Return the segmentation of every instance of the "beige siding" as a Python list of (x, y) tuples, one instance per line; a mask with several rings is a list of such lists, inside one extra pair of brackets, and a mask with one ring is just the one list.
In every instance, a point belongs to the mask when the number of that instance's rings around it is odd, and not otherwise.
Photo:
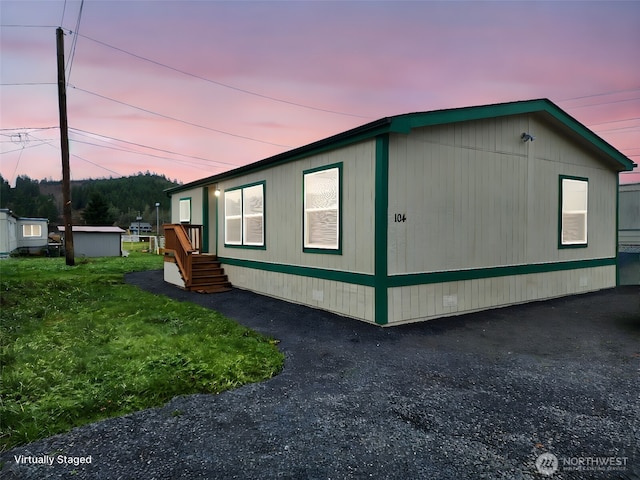
[[(222, 192), (218, 202), (219, 227), (218, 242), (218, 256), (259, 261), (287, 265), (295, 265), (342, 271), (372, 274), (374, 266), (374, 195), (375, 141), (368, 141), (256, 172), (222, 182), (218, 186)], [(302, 221), (303, 171), (332, 164), (343, 161), (342, 180), (342, 255), (304, 253), (302, 245)], [(224, 247), (224, 190), (260, 181), (265, 181), (265, 234), (266, 250)], [(215, 223), (211, 222), (212, 236)], [(235, 284), (234, 278), (230, 276), (231, 281)]]
[[(393, 135), (390, 142), (388, 236), (388, 267), (390, 275), (562, 261), (615, 256), (615, 219), (616, 175), (602, 166), (590, 153), (561, 137), (534, 116), (523, 115), (416, 129), (408, 135)], [(587, 248), (558, 249), (558, 183), (560, 174), (589, 178), (589, 244)], [(520, 138), (522, 131), (536, 135), (536, 141), (523, 143)], [(406, 222), (395, 222), (395, 214), (406, 214)]]
[(230, 265), (225, 265), (225, 271), (233, 283), (234, 287), (250, 290), (266, 295), (325, 310), (338, 314), (374, 323), (374, 289), (370, 287), (335, 281), (276, 272), (272, 272)]
[(388, 312), (390, 325), (431, 319), (446, 316), (457, 315), (486, 309), (580, 293), (584, 293), (610, 287), (615, 285), (616, 270), (615, 266), (607, 266), (573, 270), (509, 276), (392, 288), (388, 292)]
[(199, 187), (193, 189), (182, 191), (171, 196), (171, 223), (180, 223), (179, 214), (179, 203), (180, 199), (191, 198), (191, 224), (198, 225), (203, 225), (204, 221), (203, 216), (202, 204), (203, 194), (203, 189)]

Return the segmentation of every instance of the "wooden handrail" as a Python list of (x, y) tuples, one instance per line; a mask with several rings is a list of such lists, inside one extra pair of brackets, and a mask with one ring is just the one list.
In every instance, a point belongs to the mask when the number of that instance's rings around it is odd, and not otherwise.
[(190, 287), (192, 280), (192, 254), (199, 253), (201, 248), (202, 226), (198, 225), (182, 224), (163, 224), (165, 235), (165, 250), (173, 251), (179, 269), (185, 282), (185, 287)]

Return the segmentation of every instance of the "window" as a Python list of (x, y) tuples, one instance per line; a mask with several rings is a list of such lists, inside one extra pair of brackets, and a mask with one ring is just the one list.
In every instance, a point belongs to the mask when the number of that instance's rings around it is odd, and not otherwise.
[(559, 247), (582, 247), (587, 246), (588, 204), (588, 180), (585, 178), (560, 176), (560, 215), (559, 222), (560, 226), (559, 241)]
[(24, 224), (23, 227), (23, 237), (40, 237), (41, 235), (41, 225), (35, 224)]
[(304, 238), (303, 248), (305, 252), (318, 253), (327, 253), (331, 251), (335, 253), (340, 253), (340, 225), (341, 220), (340, 209), (341, 177), (342, 164), (337, 164), (318, 169), (310, 170), (303, 172), (304, 204), (304, 218), (303, 222)]
[(264, 195), (265, 185), (263, 181), (259, 183), (248, 185), (225, 191), (224, 203), (225, 209), (225, 245), (232, 246), (264, 247)]
[(191, 219), (191, 198), (181, 198), (179, 201), (179, 222), (181, 223), (185, 222), (186, 223), (190, 223)]

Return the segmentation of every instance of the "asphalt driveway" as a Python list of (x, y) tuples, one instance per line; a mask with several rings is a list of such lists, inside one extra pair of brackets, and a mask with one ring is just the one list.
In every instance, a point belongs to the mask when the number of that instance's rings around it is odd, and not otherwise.
[[(41, 479), (297, 479), (577, 479), (600, 478), (640, 479), (640, 288), (628, 287), (387, 329), (239, 290), (212, 295), (185, 292), (162, 282), (162, 271), (129, 274), (126, 281), (146, 290), (215, 309), (258, 331), (278, 338), (287, 360), (283, 372), (271, 380), (218, 395), (194, 395), (175, 398), (165, 406), (92, 424), (1, 454), (0, 478)], [(65, 455), (71, 458), (91, 458), (91, 464), (18, 465), (17, 456)]]

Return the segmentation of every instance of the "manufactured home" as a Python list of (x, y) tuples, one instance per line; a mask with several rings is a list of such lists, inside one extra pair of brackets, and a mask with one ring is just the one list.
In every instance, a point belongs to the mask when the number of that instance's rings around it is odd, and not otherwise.
[(24, 254), (39, 254), (46, 253), (48, 244), (48, 220), (44, 218), (35, 218), (21, 217), (16, 215), (8, 209), (0, 209), (0, 256), (5, 257), (13, 253)]
[(406, 114), (384, 118), (316, 142), (221, 174), (166, 190), (171, 199), (172, 224), (166, 225), (165, 280), (184, 288), (196, 289), (197, 265), (206, 257), (218, 263), (210, 274), (237, 287), (380, 325), (395, 325), (614, 287), (617, 283), (617, 220), (618, 172), (633, 169), (635, 163), (546, 98), (516, 102)]

